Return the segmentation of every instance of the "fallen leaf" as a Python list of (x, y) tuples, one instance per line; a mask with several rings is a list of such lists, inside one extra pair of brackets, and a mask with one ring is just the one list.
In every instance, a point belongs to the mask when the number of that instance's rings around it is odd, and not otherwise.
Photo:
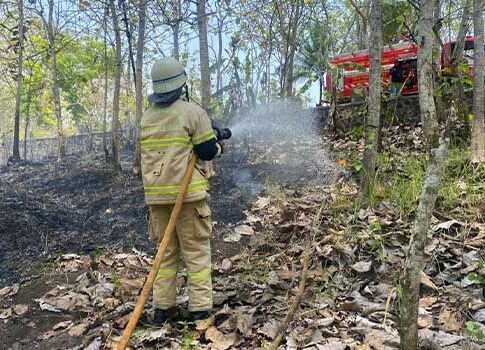
[(332, 343), (330, 344), (317, 344), (315, 345), (317, 349), (318, 350), (344, 350), (348, 349), (347, 345), (343, 343)]
[(73, 325), (73, 321), (69, 320), (61, 322), (60, 322), (53, 326), (53, 330), (57, 330), (66, 329)]
[(453, 219), (433, 226), (432, 228), (434, 231), (443, 230), (449, 230), (453, 225), (462, 226), (463, 226), (463, 223)]
[(443, 348), (444, 347), (459, 343), (466, 339), (462, 336), (458, 336), (441, 331), (433, 331), (429, 329), (424, 329), (419, 331), (419, 335), (420, 339), (430, 341), (435, 344)]
[(273, 319), (269, 319), (269, 320), (265, 322), (263, 326), (257, 330), (257, 333), (265, 336), (270, 339), (274, 339), (279, 326), (279, 322), (277, 320)]
[(140, 341), (143, 342), (153, 342), (158, 341), (164, 338), (165, 338), (168, 333), (168, 329), (164, 327), (163, 327), (156, 330), (145, 333), (140, 337)]
[(69, 329), (68, 334), (73, 337), (78, 337), (84, 334), (88, 328), (89, 326), (89, 325), (85, 323), (81, 323), (79, 324), (74, 326)]
[(144, 280), (140, 278), (138, 279), (130, 279), (122, 277), (121, 279), (121, 283), (122, 289), (132, 295), (138, 295), (140, 290), (143, 286), (144, 284)]
[(420, 298), (419, 303), (419, 307), (426, 308), (428, 308), (435, 304), (438, 301), (438, 297), (432, 296), (427, 296), (429, 297)]
[(252, 235), (254, 234), (254, 230), (251, 226), (247, 225), (240, 225), (236, 227), (235, 226), (234, 230), (237, 234), (242, 235)]
[(97, 350), (101, 349), (102, 343), (101, 338), (97, 338), (91, 342), (84, 350)]
[(457, 332), (461, 330), (463, 322), (461, 321), (460, 320), (460, 316), (459, 318), (458, 313), (454, 312), (450, 307), (444, 307), (441, 311), (438, 319), (441, 325), (441, 329), (447, 332)]
[(16, 304), (18, 305), (14, 305), (12, 309), (13, 309), (13, 311), (16, 315), (20, 316), (24, 314), (28, 311), (29, 307), (28, 305), (22, 304)]
[(426, 273), (422, 271), (420, 275), (420, 283), (426, 286), (431, 289), (436, 290), (438, 290), (437, 286), (435, 285), (431, 279)]
[(260, 210), (268, 206), (271, 202), (270, 198), (264, 197), (259, 197), (254, 203), (252, 209), (253, 210)]
[(201, 331), (205, 331), (209, 328), (214, 324), (214, 317), (212, 316), (206, 319), (198, 320), (197, 320), (194, 322), (196, 326), (196, 330)]
[(355, 271), (361, 273), (369, 272), (371, 269), (372, 265), (372, 261), (360, 261), (350, 266)]
[(70, 253), (72, 254), (63, 254), (61, 257), (62, 260), (69, 260), (76, 259), (80, 259), (80, 256), (76, 254)]
[(80, 293), (70, 292), (66, 294), (61, 296), (47, 297), (48, 298), (35, 299), (35, 301), (39, 303), (40, 309), (53, 312), (58, 312), (65, 311), (70, 312), (87, 307), (89, 303), (89, 299), (88, 296)]
[(225, 350), (230, 348), (235, 342), (235, 334), (233, 334), (226, 336), (222, 333), (216, 328), (216, 327), (212, 326), (206, 330), (205, 334), (205, 338), (213, 343), (211, 348), (213, 348), (219, 350)]
[(244, 313), (243, 308), (239, 308), (237, 311), (236, 322), (236, 327), (244, 336), (248, 336), (249, 337), (252, 333), (253, 317), (253, 313)]
[(8, 308), (6, 309), (0, 310), (0, 319), (6, 319), (12, 316), (13, 312), (12, 308)]
[(230, 230), (225, 236), (224, 234), (224, 239), (223, 237), (224, 242), (237, 242), (241, 239), (241, 235), (237, 232), (234, 230)]
[(223, 271), (227, 271), (231, 268), (232, 264), (232, 261), (230, 259), (226, 258), (224, 258), (221, 264), (221, 268)]
[(10, 286), (5, 287), (1, 289), (0, 290), (0, 295), (1, 299), (5, 298), (6, 297), (10, 297), (18, 293), (20, 287), (21, 286), (17, 283)]

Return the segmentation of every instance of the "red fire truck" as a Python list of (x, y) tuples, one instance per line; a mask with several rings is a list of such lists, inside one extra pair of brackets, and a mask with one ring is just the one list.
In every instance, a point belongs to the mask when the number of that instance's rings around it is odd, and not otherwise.
[[(329, 64), (338, 78), (336, 84), (339, 100), (344, 101), (352, 100), (355, 96), (361, 96), (368, 86), (369, 78), (369, 52), (366, 50), (330, 58)], [(384, 92), (388, 92), (391, 79), (390, 74), (390, 70), (396, 61), (402, 62), (402, 67), (406, 81), (401, 90), (401, 95), (410, 95), (417, 94), (418, 90), (417, 73), (417, 56), (418, 48), (416, 44), (409, 40), (404, 40), (398, 44), (386, 45), (383, 48), (381, 64), (382, 64), (382, 86)], [(474, 41), (472, 36), (466, 36), (464, 60), (466, 59), (471, 69), (473, 66), (473, 55), (472, 53)], [(449, 65), (449, 58), (456, 44), (456, 40), (444, 44), (444, 49), (441, 55), (442, 68)], [(325, 90), (330, 94), (332, 90), (332, 80), (330, 72), (325, 75)]]

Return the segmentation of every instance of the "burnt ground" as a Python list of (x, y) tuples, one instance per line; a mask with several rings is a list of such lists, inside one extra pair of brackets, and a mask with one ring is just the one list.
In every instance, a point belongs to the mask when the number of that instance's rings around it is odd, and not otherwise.
[[(52, 160), (36, 163), (22, 163), (0, 168), (0, 234), (2, 241), (0, 248), (0, 289), (20, 281), (21, 287), (14, 301), (18, 304), (31, 305), (25, 317), (12, 319), (7, 323), (0, 323), (0, 349), (54, 349), (71, 347), (79, 343), (79, 339), (65, 335), (49, 339), (43, 338), (60, 321), (81, 319), (87, 315), (62, 315), (41, 311), (34, 300), (59, 284), (70, 283), (77, 277), (76, 273), (68, 275), (54, 270), (54, 262), (63, 254), (69, 253), (98, 255), (105, 252), (129, 252), (134, 248), (150, 254), (155, 253), (155, 245), (147, 239), (146, 210), (143, 196), (141, 179), (131, 176), (130, 171), (131, 160), (126, 151), (122, 172), (115, 171), (100, 155), (70, 155), (62, 165)], [(273, 186), (298, 190), (299, 186), (312, 182), (328, 182), (327, 175), (331, 173), (330, 164), (325, 156), (316, 162), (314, 151), (320, 151), (319, 142), (292, 142), (282, 141), (277, 145), (260, 141), (234, 138), (228, 145), (225, 154), (214, 163), (216, 176), (211, 179), (212, 190), (210, 199), (214, 224), (213, 245), (213, 258), (215, 263), (237, 254), (248, 244), (248, 237), (242, 237), (239, 242), (225, 242), (222, 237), (246, 217), (245, 211), (250, 208), (259, 195)]]
[[(2, 241), (0, 248), (0, 287), (13, 283), (43, 272), (42, 265), (65, 253), (91, 253), (108, 249), (128, 250), (133, 248), (150, 253), (154, 253), (154, 244), (147, 239), (146, 208), (144, 204), (141, 179), (131, 176), (129, 170), (130, 164), (129, 157), (123, 164), (123, 172), (117, 172), (99, 156), (70, 156), (63, 165), (52, 161), (40, 163), (23, 163), (0, 168), (0, 234)], [(245, 218), (244, 212), (269, 182), (288, 187), (294, 187), (315, 179), (316, 174), (327, 171), (308, 158), (292, 161), (290, 165), (284, 159), (288, 153), (288, 145), (284, 145), (282, 151), (260, 152), (262, 156), (258, 159), (258, 149), (267, 149), (267, 145), (257, 144), (250, 147), (244, 142), (235, 142), (215, 164), (216, 176), (211, 179), (212, 186), (211, 205), (215, 227), (213, 250), (216, 256), (229, 256), (237, 252), (238, 244), (225, 244), (222, 240), (223, 228), (236, 224)], [(280, 155), (272, 158), (267, 155)], [(319, 179), (325, 181), (324, 176)]]

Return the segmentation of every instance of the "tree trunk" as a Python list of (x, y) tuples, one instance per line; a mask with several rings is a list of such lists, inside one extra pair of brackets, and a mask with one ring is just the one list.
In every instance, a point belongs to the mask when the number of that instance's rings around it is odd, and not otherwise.
[(368, 111), (365, 129), (365, 145), (363, 158), (362, 193), (363, 197), (367, 200), (371, 197), (374, 187), (376, 172), (376, 164), (378, 148), (378, 139), (380, 124), (381, 102), (381, 66), (382, 44), (382, 28), (381, 5), (381, 0), (373, 0), (372, 5), (370, 21), (370, 33), (369, 41), (370, 45), (369, 50), (370, 57), (369, 68), (369, 96)]
[(138, 176), (141, 175), (141, 163), (140, 134), (140, 126), (143, 113), (143, 78), (142, 74), (143, 68), (143, 59), (145, 35), (146, 17), (146, 5), (145, 0), (140, 0), (138, 7), (139, 16), (137, 45), (136, 48), (136, 59), (135, 90), (136, 111), (135, 132), (135, 150), (134, 161), (132, 170), (133, 174)]
[(180, 58), (180, 46), (179, 42), (180, 28), (180, 20), (182, 8), (181, 7), (181, 0), (175, 0), (175, 16), (174, 23), (172, 27), (173, 39), (173, 57), (177, 60), (181, 59)]
[(222, 67), (223, 45), (223, 21), (220, 17), (221, 15), (219, 10), (218, 19), (217, 32), (218, 44), (217, 65), (216, 87), (216, 91), (219, 91), (222, 87)]
[(207, 27), (206, 4), (206, 0), (197, 0), (197, 9), (199, 37), (200, 64), (201, 78), (201, 105), (208, 113), (210, 108), (211, 102), (211, 87), (209, 67), (209, 54), (208, 50)]
[(420, 275), (424, 267), (424, 250), (431, 219), (441, 182), (441, 178), (444, 171), (447, 146), (446, 142), (439, 143), (439, 130), (436, 115), (436, 111), (433, 93), (432, 52), (434, 39), (433, 30), (433, 23), (434, 1), (420, 0), (419, 34), (418, 39), (419, 46), (418, 55), (418, 74), (420, 111), (427, 142), (427, 147), (431, 155), (423, 185), (410, 240), (408, 255), (405, 265), (400, 306), (401, 319), (400, 326), (401, 350), (418, 350), (418, 335), (417, 322), (419, 297)]
[(22, 94), (23, 72), (23, 57), (24, 27), (24, 11), (23, 0), (18, 0), (19, 21), (18, 24), (18, 43), (16, 46), (18, 51), (17, 68), (17, 87), (15, 108), (14, 125), (13, 155), (13, 161), (20, 161), (19, 139), (20, 129), (20, 111)]
[(133, 76), (135, 76), (135, 66), (133, 49), (132, 40), (132, 34), (130, 28), (130, 26), (128, 20), (128, 12), (126, 4), (124, 0), (119, 0), (120, 3), (123, 10), (123, 20), (125, 27), (125, 34), (127, 39), (129, 55), (129, 61), (128, 65), (130, 69), (131, 68)]
[(104, 82), (103, 86), (104, 90), (103, 101), (103, 121), (102, 125), (103, 137), (103, 148), (106, 162), (110, 161), (109, 160), (109, 151), (107, 143), (107, 115), (108, 93), (108, 64), (107, 41), (107, 25), (108, 7), (106, 7), (104, 15), (103, 28), (104, 26)]
[(418, 78), (419, 100), (421, 119), (426, 143), (429, 151), (439, 140), (438, 127), (436, 116), (436, 109), (433, 96), (434, 92), (434, 88), (432, 52), (434, 41), (433, 24), (434, 26), (434, 1), (420, 0), (420, 19), (418, 25), (418, 71), (419, 69)]
[[(455, 48), (451, 54), (450, 60), (452, 73), (454, 77), (460, 77), (459, 66), (463, 57), (465, 43), (465, 39), (468, 28), (468, 23), (470, 15), (470, 10), (472, 6), (472, 0), (465, 0), (463, 7), (463, 12)], [(458, 114), (461, 119), (466, 121), (469, 113), (467, 100), (464, 89), (463, 84), (461, 79), (457, 79), (456, 84), (456, 89), (452, 89), (453, 98), (458, 108)]]
[(48, 49), (51, 62), (52, 90), (55, 113), (57, 124), (57, 137), (58, 141), (57, 154), (58, 162), (62, 162), (64, 160), (66, 152), (65, 146), (63, 125), (62, 120), (61, 97), (58, 77), (57, 54), (55, 46), (56, 40), (54, 32), (53, 14), (54, 10), (54, 0), (49, 0), (48, 2), (49, 8), (47, 28), (48, 34), (48, 43), (49, 41)]
[(439, 148), (432, 149), (432, 154), (429, 162), (421, 193), (416, 215), (411, 234), (409, 249), (405, 266), (404, 276), (401, 287), (402, 291), (400, 305), (400, 311), (401, 317), (400, 328), (401, 350), (414, 350), (418, 349), (418, 333), (417, 324), (419, 300), (420, 277), (421, 273), (425, 266), (424, 256), (427, 234), (439, 189), (441, 185), (441, 179), (444, 172), (447, 149), (447, 143), (443, 141)]
[(471, 147), (471, 163), (481, 163), (485, 162), (485, 143), (484, 120), (484, 112), (485, 98), (484, 94), (485, 58), (484, 48), (485, 44), (484, 33), (483, 8), (483, 0), (473, 0), (473, 7), (474, 41), (474, 71), (473, 78), (474, 82), (473, 95), (473, 110), (474, 118), (472, 124)]
[(114, 34), (115, 36), (115, 60), (113, 100), (112, 125), (112, 160), (114, 165), (117, 169), (121, 169), (121, 129), (119, 120), (120, 100), (121, 76), (122, 65), (121, 48), (121, 41), (120, 30), (114, 0), (110, 0), (109, 3), (112, 17)]
[(30, 75), (29, 82), (29, 86), (27, 94), (26, 109), (26, 118), (24, 130), (24, 150), (23, 154), (24, 160), (27, 160), (27, 146), (28, 132), (30, 124), (30, 108), (32, 96), (32, 88), (31, 90), (32, 85), (31, 81), (32, 77), (32, 75)]

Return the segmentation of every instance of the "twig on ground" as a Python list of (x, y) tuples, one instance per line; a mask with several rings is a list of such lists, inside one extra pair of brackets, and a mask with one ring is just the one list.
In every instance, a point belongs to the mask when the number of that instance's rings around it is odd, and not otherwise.
[(307, 278), (308, 272), (309, 258), (313, 249), (311, 243), (310, 243), (305, 250), (303, 260), (303, 264), (298, 291), (285, 318), (283, 322), (279, 327), (277, 331), (274, 339), (268, 348), (268, 350), (276, 350), (282, 339), (290, 323), (293, 319), (302, 299), (303, 295), (305, 291), (305, 286)]

